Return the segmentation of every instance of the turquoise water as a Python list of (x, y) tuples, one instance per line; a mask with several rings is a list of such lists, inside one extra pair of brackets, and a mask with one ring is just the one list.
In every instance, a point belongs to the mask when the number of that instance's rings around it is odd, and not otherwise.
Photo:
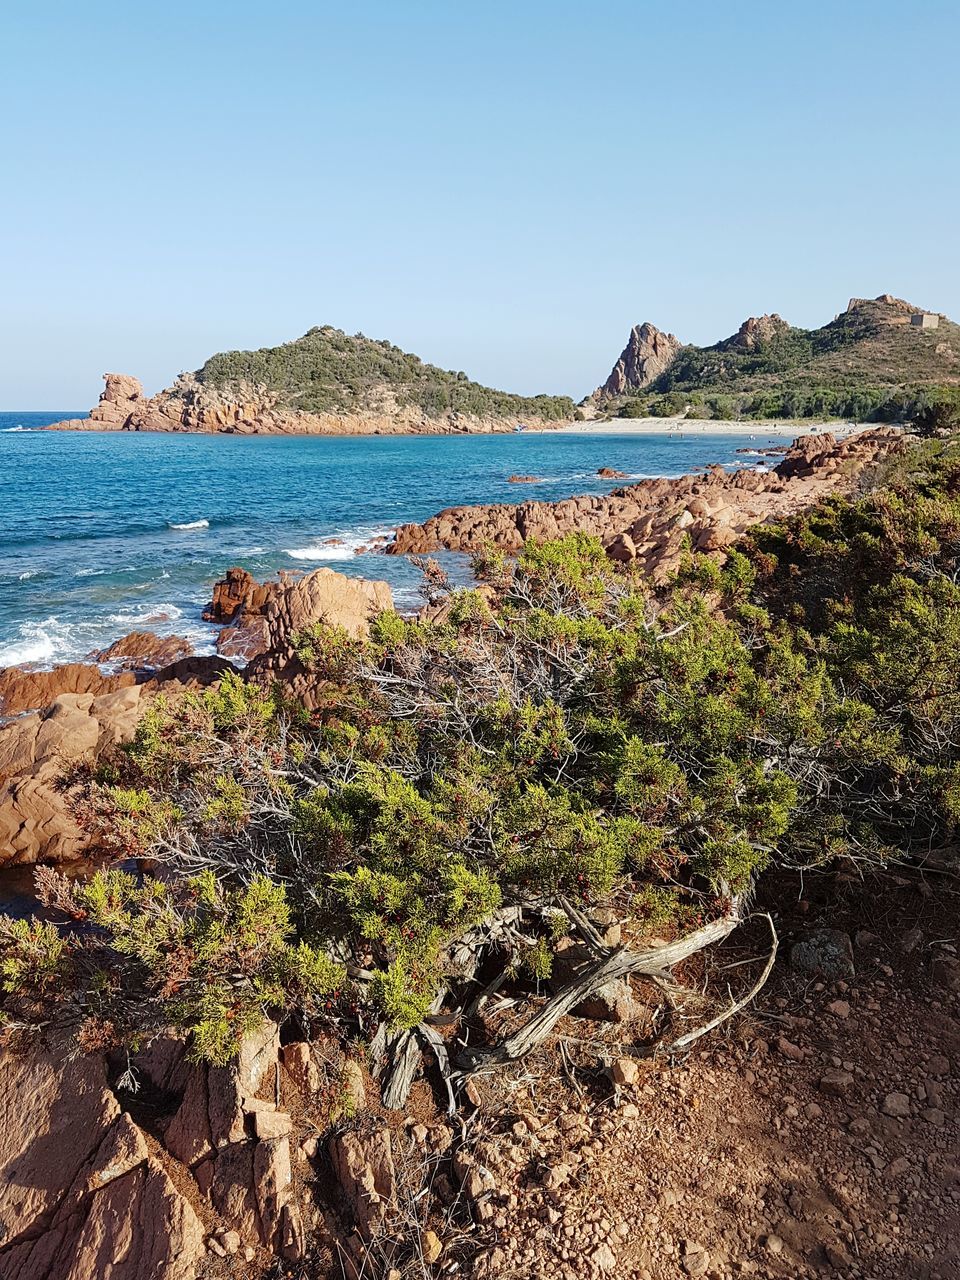
[[(626, 481), (599, 481), (595, 471), (604, 465), (639, 476), (680, 474), (711, 462), (742, 464), (735, 450), (766, 445), (767, 436), (653, 436), (532, 434), (458, 437), (259, 437), (42, 432), (37, 427), (73, 414), (0, 413), (0, 666), (21, 662), (51, 663), (80, 658), (135, 628), (188, 635), (200, 651), (209, 648), (213, 632), (199, 617), (214, 581), (231, 565), (242, 565), (258, 577), (325, 564), (346, 573), (388, 579), (400, 604), (416, 602), (418, 573), (405, 559), (353, 553), (370, 538), (454, 504), (552, 500), (580, 493), (603, 493)], [(518, 486), (506, 482), (513, 472), (543, 476), (541, 483)], [(343, 546), (321, 546), (330, 537), (343, 538)]]

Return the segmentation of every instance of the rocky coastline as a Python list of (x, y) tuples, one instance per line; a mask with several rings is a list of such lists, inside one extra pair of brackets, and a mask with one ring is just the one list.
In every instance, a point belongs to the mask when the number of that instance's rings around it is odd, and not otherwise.
[[(307, 574), (281, 572), (277, 580), (259, 584), (243, 569), (231, 569), (216, 585), (204, 618), (220, 625), (215, 657), (195, 657), (186, 641), (133, 632), (83, 663), (71, 663), (46, 672), (13, 667), (0, 672), (0, 866), (73, 861), (86, 855), (87, 845), (70, 809), (71, 795), (59, 783), (64, 767), (95, 757), (109, 744), (129, 741), (151, 696), (163, 688), (211, 683), (233, 664), (243, 664), (247, 678), (283, 682), (310, 709), (314, 692), (297, 657), (293, 637), (319, 619), (342, 627), (350, 635), (364, 635), (371, 615), (393, 606), (386, 582), (352, 578), (322, 567)], [(730, 473), (717, 466), (700, 475), (642, 481), (601, 496), (583, 496), (560, 501), (449, 508), (423, 523), (398, 527), (392, 542), (369, 553), (425, 555), (441, 550), (471, 553), (490, 544), (515, 553), (527, 538), (548, 539), (576, 530), (599, 536), (612, 559), (638, 565), (658, 583), (676, 570), (686, 547), (722, 562), (728, 549), (751, 525), (788, 516), (830, 494), (848, 491), (863, 471), (904, 448), (903, 433), (883, 427), (838, 441), (829, 434), (799, 437), (773, 469), (757, 468)]]
[[(181, 375), (171, 388), (147, 398), (139, 379), (123, 373), (104, 374), (104, 390), (87, 418), (63, 420), (43, 428), (49, 431), (109, 431), (251, 435), (452, 435), (506, 433), (515, 431), (518, 419), (475, 415), (454, 411), (431, 415), (415, 405), (401, 404), (394, 393), (384, 388), (377, 406), (341, 413), (314, 413), (292, 410), (279, 404), (278, 397), (260, 385), (240, 384), (229, 399), (200, 383), (192, 374)], [(537, 420), (537, 428), (547, 430), (562, 426), (565, 420)]]
[(645, 480), (601, 496), (587, 495), (558, 501), (450, 507), (421, 524), (403, 524), (384, 551), (393, 555), (422, 555), (444, 550), (471, 553), (491, 544), (507, 552), (516, 552), (527, 539), (550, 539), (578, 530), (599, 537), (612, 558), (625, 563), (636, 563), (660, 581), (674, 570), (686, 545), (717, 557), (752, 525), (790, 515), (834, 492), (847, 492), (863, 471), (903, 448), (904, 435), (898, 428), (884, 427), (858, 433), (839, 442), (832, 433), (800, 436), (773, 469), (745, 469), (731, 474), (719, 466), (708, 467), (705, 474)]

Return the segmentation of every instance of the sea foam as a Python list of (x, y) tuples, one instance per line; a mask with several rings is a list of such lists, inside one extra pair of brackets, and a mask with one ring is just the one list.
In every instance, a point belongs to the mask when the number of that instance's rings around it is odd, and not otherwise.
[(374, 539), (391, 536), (394, 531), (392, 527), (366, 527), (359, 529), (354, 529), (337, 534), (326, 535), (311, 546), (285, 549), (285, 554), (296, 560), (321, 562), (352, 560), (360, 548), (368, 548)]

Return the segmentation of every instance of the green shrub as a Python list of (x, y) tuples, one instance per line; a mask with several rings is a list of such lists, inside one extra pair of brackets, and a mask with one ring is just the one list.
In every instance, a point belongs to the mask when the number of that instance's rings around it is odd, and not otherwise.
[(834, 497), (805, 513), (756, 529), (720, 567), (691, 553), (673, 582), (655, 591), (633, 571), (611, 563), (598, 541), (579, 534), (524, 549), (513, 565), (483, 552), (484, 592), (456, 591), (435, 623), (380, 616), (365, 642), (317, 625), (301, 640), (300, 654), (316, 690), (308, 718), (231, 675), (218, 690), (155, 703), (131, 747), (87, 783), (82, 809), (101, 840), (122, 852), (163, 858), (163, 881), (103, 872), (84, 885), (48, 885), (49, 904), (96, 926), (97, 934), (63, 936), (48, 925), (0, 922), (0, 960), (8, 1016), (24, 1025), (84, 1013), (82, 1042), (133, 1041), (166, 1021), (192, 1034), (195, 1054), (221, 1062), (265, 1013), (335, 1016), (345, 960), (359, 977), (351, 997), (365, 1030), (380, 1020), (396, 1030), (420, 1023), (490, 930), (500, 963), (519, 981), (546, 979), (559, 938), (583, 912), (614, 911), (629, 944), (715, 918), (769, 864), (819, 866), (847, 857), (858, 865), (953, 847), (960, 800), (960, 465), (951, 441), (924, 444), (886, 470), (884, 485), (853, 499)]

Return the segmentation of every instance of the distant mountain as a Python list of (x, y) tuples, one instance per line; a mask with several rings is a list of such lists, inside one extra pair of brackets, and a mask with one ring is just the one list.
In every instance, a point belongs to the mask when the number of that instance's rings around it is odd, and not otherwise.
[(636, 328), (606, 382), (589, 398), (597, 407), (627, 416), (688, 414), (707, 417), (894, 416), (938, 395), (960, 395), (960, 327), (941, 314), (929, 312), (888, 294), (874, 299), (851, 299), (846, 310), (820, 329), (795, 328), (776, 314), (748, 318), (734, 335), (708, 347), (685, 345), (648, 323)]
[(77, 429), (311, 434), (430, 433), (512, 430), (518, 422), (558, 423), (575, 417), (574, 401), (562, 395), (526, 397), (492, 389), (470, 380), (466, 373), (442, 370), (389, 343), (325, 326), (311, 329), (299, 339), (275, 347), (215, 354), (193, 373), (181, 374), (169, 389), (147, 399), (137, 379), (118, 374), (105, 375), (106, 388), (89, 418), (56, 425)]

